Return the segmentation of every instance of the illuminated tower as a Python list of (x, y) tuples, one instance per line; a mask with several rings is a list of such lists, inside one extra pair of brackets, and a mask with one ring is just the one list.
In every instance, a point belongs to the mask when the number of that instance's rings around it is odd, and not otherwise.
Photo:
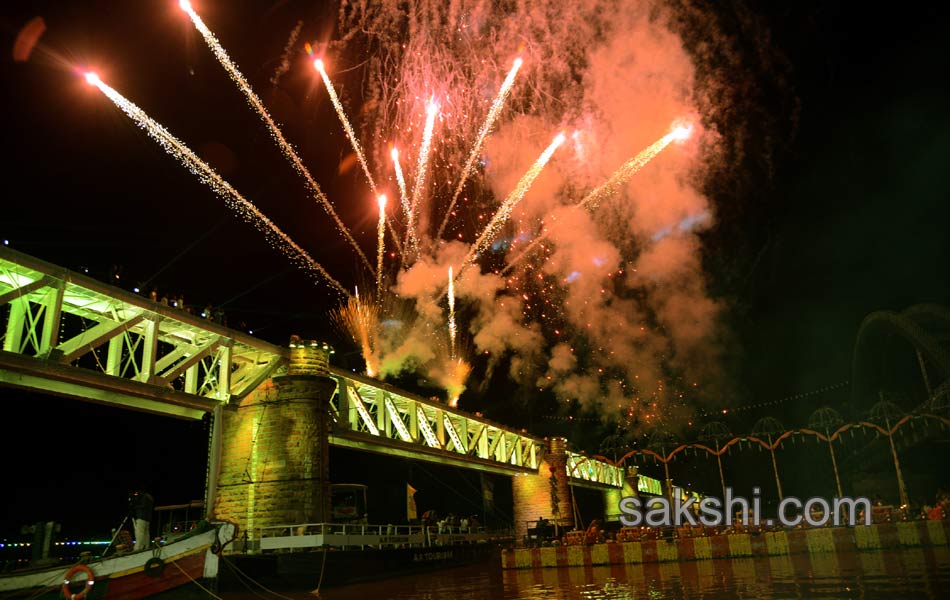
[(328, 374), (328, 356), (332, 351), (325, 344), (293, 338), (290, 345), (289, 363), (286, 373), (275, 376), (243, 399), (237, 407), (225, 411), (222, 438), (221, 470), (214, 516), (236, 522), (247, 534), (251, 547), (256, 544), (259, 528), (287, 524), (328, 522), (330, 518), (329, 444), (329, 403), (337, 383)]
[(567, 440), (563, 438), (553, 438), (548, 441), (548, 447), (537, 474), (527, 473), (517, 475), (512, 479), (514, 524), (517, 538), (522, 538), (526, 535), (529, 521), (532, 528), (537, 520), (542, 517), (568, 530), (574, 528), (574, 515), (572, 499), (567, 476)]

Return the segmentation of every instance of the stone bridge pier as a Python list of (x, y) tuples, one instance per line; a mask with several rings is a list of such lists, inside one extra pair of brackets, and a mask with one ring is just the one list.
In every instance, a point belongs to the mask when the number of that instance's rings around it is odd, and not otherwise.
[(328, 348), (320, 343), (295, 341), (291, 343), (289, 365), (285, 374), (275, 375), (238, 404), (223, 409), (220, 422), (221, 432), (220, 464), (213, 513), (215, 517), (236, 522), (253, 548), (260, 527), (309, 522), (328, 522), (330, 518), (329, 444), (330, 420), (328, 405), (337, 383), (328, 374)]
[(529, 522), (533, 523), (542, 517), (563, 528), (570, 529), (574, 528), (574, 512), (567, 471), (567, 439), (559, 437), (548, 439), (546, 451), (537, 474), (525, 473), (514, 476), (512, 480), (513, 512), (514, 526), (516, 539), (522, 539), (526, 536)]

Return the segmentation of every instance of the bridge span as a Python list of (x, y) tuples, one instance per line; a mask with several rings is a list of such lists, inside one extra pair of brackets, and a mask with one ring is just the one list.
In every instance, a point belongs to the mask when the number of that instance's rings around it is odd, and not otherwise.
[[(199, 419), (217, 407), (236, 403), (272, 376), (287, 369), (288, 350), (200, 317), (5, 247), (0, 247), (0, 305), (3, 311), (3, 350), (0, 354), (0, 384), (13, 387), (184, 418)], [(330, 439), (331, 444), (411, 458), (507, 473), (536, 472), (544, 450), (544, 440), (520, 431), (332, 366), (328, 373), (337, 383), (329, 404), (334, 424)], [(620, 487), (623, 473), (611, 465), (568, 451), (568, 465), (578, 482)]]
[(241, 398), (266, 380), (287, 357), (284, 349), (144, 297), (4, 247), (0, 249), (0, 306), (3, 310), (3, 351), (0, 355), (0, 384), (161, 414), (196, 419), (235, 398)]
[[(0, 385), (187, 419), (199, 419), (211, 412), (215, 422), (209, 452), (209, 502), (212, 506), (221, 462), (221, 422), (256, 402), (264, 404), (278, 400), (278, 381), (286, 380), (294, 348), (276, 346), (175, 307), (169, 306), (5, 247), (0, 247), (0, 330), (3, 334), (0, 356)], [(328, 444), (508, 475), (552, 476), (544, 464), (552, 467), (566, 487), (567, 483), (620, 491), (625, 485), (624, 469), (570, 450), (565, 439), (555, 443), (452, 407), (433, 399), (425, 399), (391, 385), (327, 365), (324, 372), (329, 393), (321, 410), (327, 413)], [(252, 429), (259, 431), (262, 415)]]

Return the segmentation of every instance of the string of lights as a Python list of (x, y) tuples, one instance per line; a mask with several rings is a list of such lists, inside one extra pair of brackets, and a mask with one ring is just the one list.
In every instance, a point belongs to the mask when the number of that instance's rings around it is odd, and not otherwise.
[[(669, 454), (662, 446), (659, 451), (649, 448), (631, 448), (614, 464), (622, 464), (628, 459), (668, 463), (682, 452), (685, 456), (691, 448), (696, 454), (701, 452), (712, 456), (725, 454), (733, 445), (741, 450), (743, 442), (750, 447), (757, 447), (774, 452), (787, 440), (795, 445), (797, 436), (808, 439), (825, 442), (843, 441), (842, 433), (849, 432), (853, 440), (855, 431), (865, 434), (873, 434), (877, 436), (893, 437), (905, 425), (909, 425), (913, 430), (917, 421), (929, 421), (938, 423), (945, 431), (950, 424), (950, 419), (938, 415), (926, 414), (906, 415), (888, 429), (877, 423), (866, 421), (843, 424), (833, 432), (823, 433), (805, 428), (791, 430), (772, 436), (753, 435), (737, 436), (713, 448), (706, 442), (693, 441), (679, 443)], [(601, 455), (595, 457), (612, 462)]]

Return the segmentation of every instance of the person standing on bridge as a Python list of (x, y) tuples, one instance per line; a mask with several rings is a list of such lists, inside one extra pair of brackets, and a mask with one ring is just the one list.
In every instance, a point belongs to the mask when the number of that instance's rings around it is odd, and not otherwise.
[(133, 521), (135, 537), (134, 551), (144, 550), (149, 547), (150, 535), (150, 522), (154, 507), (154, 500), (150, 493), (137, 489), (130, 493), (129, 502), (130, 515)]

